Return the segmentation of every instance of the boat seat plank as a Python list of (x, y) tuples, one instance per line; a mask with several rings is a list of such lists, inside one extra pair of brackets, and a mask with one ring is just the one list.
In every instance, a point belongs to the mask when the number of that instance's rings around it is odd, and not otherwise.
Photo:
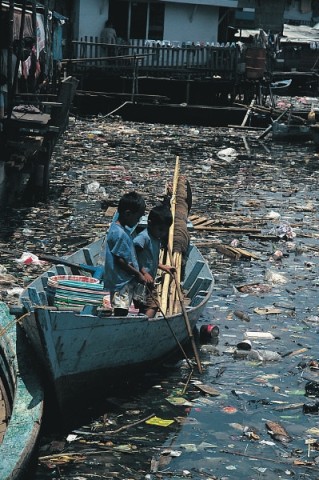
[(61, 265), (57, 265), (56, 267), (57, 275), (67, 275), (67, 271), (65, 266)]
[(31, 299), (29, 299), (25, 297), (21, 297), (21, 301), (23, 305), (27, 311), (32, 312), (34, 309), (30, 300)]
[(190, 304), (190, 307), (195, 307), (201, 303), (206, 296), (207, 294), (207, 292), (204, 292), (200, 291), (195, 296)]
[(183, 288), (186, 290), (190, 289), (190, 288), (195, 281), (203, 267), (205, 265), (203, 261), (197, 261), (187, 276), (187, 278), (183, 284)]
[(39, 291), (41, 292), (38, 292), (40, 300), (41, 300), (41, 304), (45, 306), (48, 306), (47, 296), (45, 292), (43, 291)]
[(56, 270), (49, 270), (47, 273), (47, 277), (55, 276), (56, 274)]
[(42, 306), (42, 302), (37, 290), (33, 287), (28, 287), (27, 289), (30, 300), (32, 305)]
[(211, 284), (211, 283), (210, 279), (208, 279), (201, 277), (197, 277), (196, 281), (194, 283), (190, 289), (187, 293), (188, 298), (192, 298), (197, 295), (199, 291), (203, 290), (208, 289)]
[(83, 252), (85, 259), (85, 261), (87, 265), (92, 265), (90, 266), (94, 265), (93, 258), (89, 249), (87, 248), (83, 248)]

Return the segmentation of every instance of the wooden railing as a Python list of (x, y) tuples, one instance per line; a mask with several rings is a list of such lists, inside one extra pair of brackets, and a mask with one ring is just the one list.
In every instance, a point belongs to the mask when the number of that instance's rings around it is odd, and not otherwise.
[(141, 40), (132, 40), (129, 45), (124, 44), (110, 45), (99, 42), (97, 37), (86, 37), (73, 41), (74, 51), (72, 59), (64, 60), (72, 69), (72, 73), (95, 69), (112, 70), (135, 67), (138, 62), (139, 73), (147, 71), (162, 73), (169, 70), (196, 72), (204, 71), (212, 75), (221, 75), (225, 78), (233, 78), (237, 72), (237, 65), (239, 58), (239, 53), (236, 46), (226, 47), (221, 47), (206, 45), (179, 45)]

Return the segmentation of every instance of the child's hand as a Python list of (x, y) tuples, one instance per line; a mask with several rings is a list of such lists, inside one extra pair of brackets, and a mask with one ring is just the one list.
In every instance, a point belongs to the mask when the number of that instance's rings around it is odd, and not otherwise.
[(149, 285), (150, 284), (152, 284), (153, 286), (154, 281), (153, 277), (147, 272), (145, 272), (144, 275), (144, 279), (145, 283)]
[(176, 273), (176, 268), (172, 266), (168, 265), (162, 265), (162, 270), (167, 273), (172, 274)]
[(142, 272), (138, 272), (138, 274), (136, 274), (136, 278), (138, 283), (146, 284), (146, 282), (144, 274)]

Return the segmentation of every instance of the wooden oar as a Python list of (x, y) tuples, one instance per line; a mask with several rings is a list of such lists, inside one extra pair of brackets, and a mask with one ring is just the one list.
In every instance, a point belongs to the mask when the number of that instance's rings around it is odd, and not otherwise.
[(183, 295), (179, 281), (175, 272), (174, 274), (174, 278), (178, 295), (182, 310), (189, 337), (192, 345), (192, 347), (196, 361), (199, 373), (202, 375), (203, 371), (200, 359), (198, 354), (196, 345), (188, 316), (185, 306), (184, 302)]
[[(192, 347), (197, 365), (199, 373), (202, 375), (203, 371), (200, 359), (197, 350), (196, 344), (194, 338), (193, 333), (188, 316), (187, 311), (185, 307), (183, 294), (181, 288), (179, 280), (176, 272), (174, 272), (173, 275), (180, 304), (181, 306), (184, 319), (188, 334)], [(171, 260), (171, 264), (173, 265), (173, 257), (172, 252), (169, 248), (168, 252)]]
[[(83, 270), (92, 274), (93, 277), (101, 279), (104, 270), (102, 266), (93, 266), (85, 264), (77, 264), (68, 260), (63, 258), (41, 253), (34, 254), (41, 260), (49, 262), (57, 265), (58, 264), (67, 266), (72, 269)], [(21, 255), (21, 252), (11, 251), (6, 249), (0, 248), (1, 252), (12, 255), (17, 256)]]

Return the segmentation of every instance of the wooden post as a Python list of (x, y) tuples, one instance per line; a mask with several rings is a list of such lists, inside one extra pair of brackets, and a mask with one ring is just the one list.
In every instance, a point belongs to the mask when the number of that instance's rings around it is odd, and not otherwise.
[(249, 107), (246, 113), (242, 123), (241, 126), (245, 126), (246, 123), (252, 108), (254, 105), (255, 101), (254, 98), (251, 102)]

